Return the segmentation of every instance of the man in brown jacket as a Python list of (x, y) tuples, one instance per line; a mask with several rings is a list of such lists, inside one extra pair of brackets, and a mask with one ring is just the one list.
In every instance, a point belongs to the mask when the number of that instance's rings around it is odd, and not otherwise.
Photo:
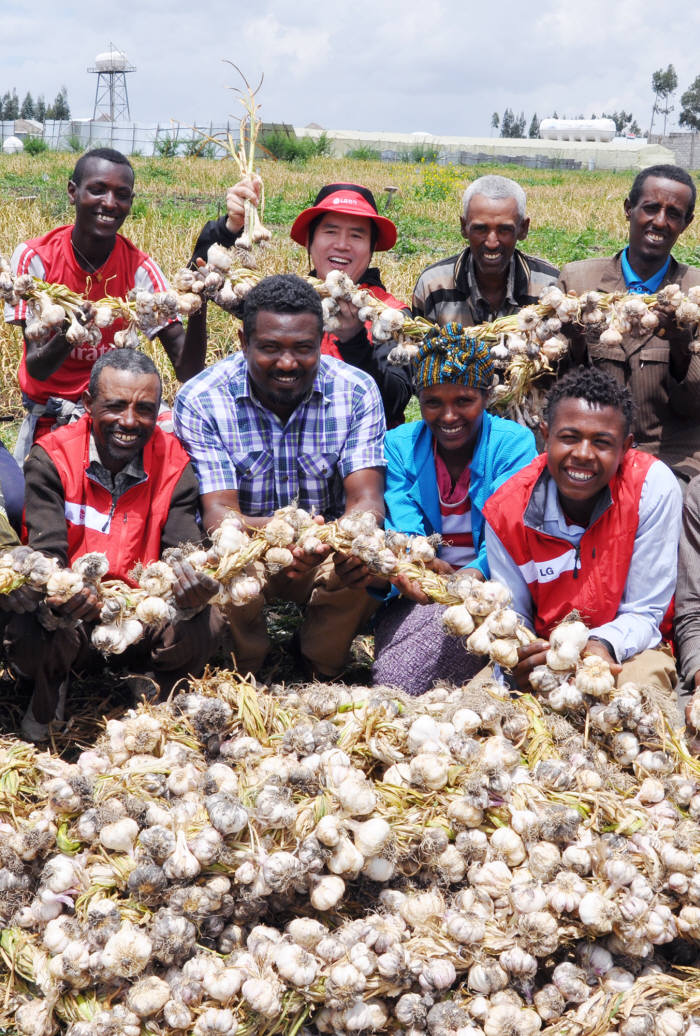
[[(700, 470), (700, 347), (686, 330), (678, 328), (670, 315), (663, 317), (658, 330), (643, 337), (626, 337), (619, 346), (602, 346), (595, 331), (571, 342), (573, 361), (597, 365), (628, 386), (638, 407), (633, 432), (637, 447), (660, 458), (672, 468), (683, 488)], [(669, 254), (679, 236), (692, 223), (696, 194), (694, 182), (686, 171), (670, 164), (649, 167), (638, 174), (623, 207), (629, 224), (629, 246), (611, 258), (583, 260), (564, 265), (559, 282), (561, 289), (579, 294), (589, 290), (635, 292), (651, 295), (666, 285), (676, 283), (684, 293), (700, 282), (700, 270), (679, 263)]]

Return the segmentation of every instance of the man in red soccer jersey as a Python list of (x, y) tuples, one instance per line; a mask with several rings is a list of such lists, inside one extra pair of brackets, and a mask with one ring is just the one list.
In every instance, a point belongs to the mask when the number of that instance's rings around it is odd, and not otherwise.
[[(79, 158), (68, 185), (68, 195), (75, 212), (75, 222), (18, 245), (11, 259), (13, 274), (30, 274), (51, 283), (60, 283), (96, 302), (108, 296), (122, 297), (133, 289), (159, 293), (169, 287), (158, 265), (118, 232), (131, 210), (134, 194), (134, 171), (126, 156), (110, 148), (97, 148)], [(88, 384), (91, 368), (98, 356), (113, 347), (114, 334), (124, 326), (119, 319), (103, 330), (100, 344), (74, 345), (66, 338), (67, 324), (50, 338), (25, 336), (19, 379), (27, 414), (14, 452), (21, 464), (33, 442), (57, 424), (65, 424), (83, 411), (79, 402)], [(186, 381), (204, 367), (206, 350), (206, 325), (203, 315), (195, 314), (188, 319), (187, 332), (178, 320), (152, 330), (162, 343), (180, 381)], [(23, 301), (15, 307), (5, 306), (5, 319), (26, 328), (27, 306)]]

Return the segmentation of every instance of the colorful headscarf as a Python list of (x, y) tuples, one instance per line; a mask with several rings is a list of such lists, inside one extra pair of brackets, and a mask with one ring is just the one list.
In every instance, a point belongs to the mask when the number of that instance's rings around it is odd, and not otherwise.
[(450, 323), (442, 328), (431, 329), (425, 336), (418, 353), (411, 363), (411, 368), (416, 391), (435, 384), (450, 383), (461, 383), (473, 388), (484, 389), (490, 388), (493, 380), (494, 366), (488, 345), (468, 336), (463, 326), (457, 323)]

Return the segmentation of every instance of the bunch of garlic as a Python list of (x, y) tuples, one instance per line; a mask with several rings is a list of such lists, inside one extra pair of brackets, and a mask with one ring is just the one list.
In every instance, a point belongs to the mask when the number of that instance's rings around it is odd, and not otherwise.
[(381, 302), (369, 289), (358, 287), (343, 271), (331, 270), (323, 281), (312, 281), (321, 295), (325, 330), (332, 333), (339, 327), (338, 317), (340, 312), (339, 301), (346, 301), (356, 308), (359, 320), (370, 326), (371, 339), (376, 342), (396, 342), (388, 359), (393, 365), (406, 365), (418, 351), (419, 339), (431, 326), (427, 321), (415, 320), (400, 310)]
[(205, 299), (210, 300), (228, 312), (239, 313), (241, 305), (247, 293), (259, 280), (259, 276), (249, 268), (234, 267), (235, 252), (228, 250), (217, 244), (213, 244), (208, 251), (206, 264), (194, 269), (184, 268), (177, 271), (172, 280), (172, 286), (177, 298), (177, 305), (180, 313), (187, 314), (198, 311)]
[(480, 581), (469, 574), (457, 572), (448, 584), (448, 591), (461, 602), (447, 607), (442, 616), (442, 624), (446, 632), (463, 640), (467, 649), (477, 655), (485, 655), (505, 669), (510, 669), (517, 665), (519, 648), (532, 642), (534, 635), (521, 621), (517, 613), (510, 606), (511, 595), (506, 587), (494, 580)]

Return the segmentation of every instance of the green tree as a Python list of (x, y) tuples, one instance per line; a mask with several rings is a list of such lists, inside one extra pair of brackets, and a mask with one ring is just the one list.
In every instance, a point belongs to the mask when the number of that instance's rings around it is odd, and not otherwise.
[(498, 112), (494, 112), (491, 117), (491, 128), (497, 131), (499, 128), (500, 122), (500, 118)]
[(525, 133), (526, 119), (523, 111), (522, 110), (519, 116), (516, 120), (515, 119), (513, 137), (521, 138), (525, 138)]
[(682, 95), (680, 100), (681, 106), (681, 111), (679, 119), (680, 124), (696, 131), (700, 131), (700, 74)]
[(513, 130), (515, 123), (514, 114), (510, 108), (506, 108), (501, 119), (500, 134), (501, 137), (510, 137), (514, 136)]
[(46, 104), (43, 95), (39, 95), (35, 104), (35, 117), (38, 121), (44, 123), (46, 116)]
[(528, 134), (529, 138), (538, 138), (539, 134), (539, 120), (536, 112), (532, 118), (529, 129)]
[(11, 95), (6, 93), (3, 99), (4, 103), (4, 110), (3, 117), (7, 120), (15, 120), (19, 118), (19, 112), (20, 110), (19, 101), (16, 90), (13, 88)]
[(616, 133), (619, 135), (630, 133), (628, 134), (640, 135), (641, 131), (632, 113), (622, 110), (618, 112), (603, 113), (601, 117), (611, 119), (615, 122)]
[(30, 92), (27, 92), (22, 103), (20, 110), (20, 117), (24, 119), (33, 119), (35, 114), (34, 102)]
[(64, 85), (59, 91), (54, 101), (53, 105), (49, 106), (46, 111), (46, 118), (58, 121), (66, 121), (70, 119), (70, 109), (67, 100), (67, 91)]
[(675, 109), (670, 102), (671, 95), (677, 90), (678, 82), (677, 75), (673, 65), (669, 64), (666, 70), (660, 69), (652, 73), (652, 89), (654, 93), (654, 103), (652, 109), (650, 132), (652, 131), (655, 114), (663, 114), (663, 135), (666, 134), (667, 116)]

